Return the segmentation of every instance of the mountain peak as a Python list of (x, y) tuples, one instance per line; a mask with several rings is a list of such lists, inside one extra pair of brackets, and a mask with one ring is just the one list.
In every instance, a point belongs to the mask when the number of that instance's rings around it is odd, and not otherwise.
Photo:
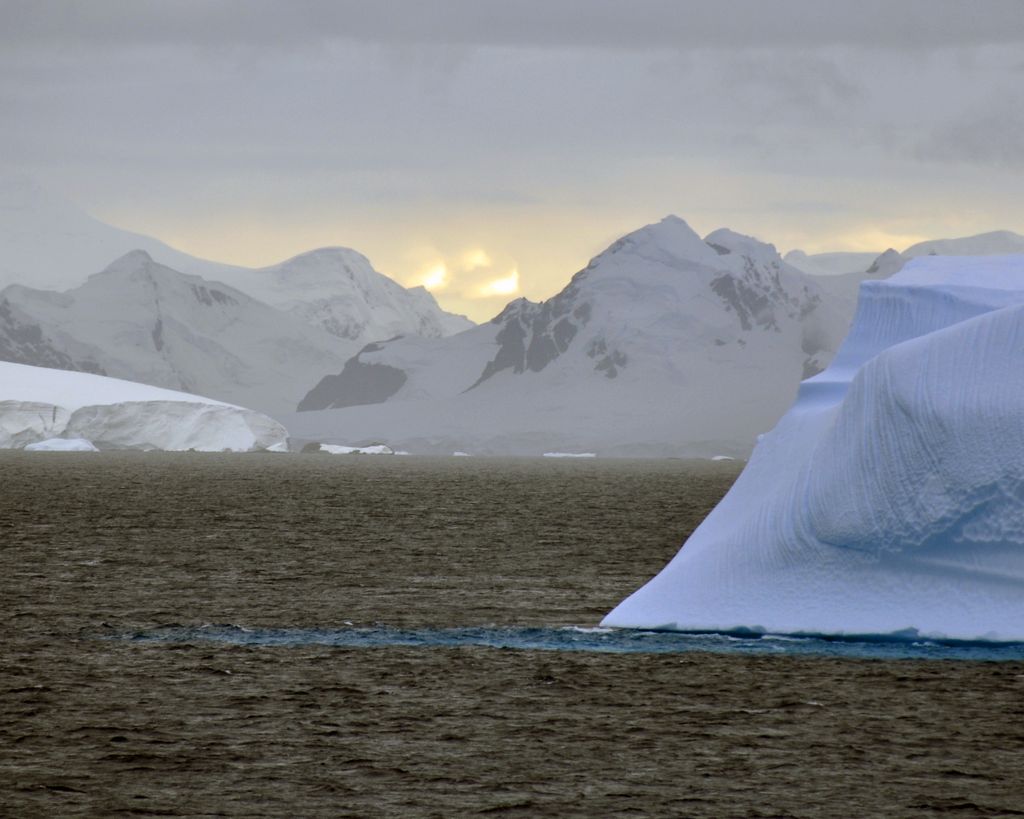
[(714, 249), (720, 255), (727, 255), (735, 253), (753, 258), (766, 257), (774, 259), (779, 258), (778, 253), (774, 245), (763, 242), (753, 237), (736, 232), (726, 228), (721, 228), (710, 233), (704, 238), (704, 242)]
[(141, 249), (134, 249), (113, 261), (102, 271), (100, 275), (107, 274), (128, 274), (140, 271), (149, 267), (155, 263), (149, 253)]
[(342, 266), (354, 264), (370, 266), (369, 260), (362, 254), (350, 248), (339, 246), (327, 246), (303, 252), (287, 259), (271, 267), (280, 268), (296, 268)]
[(681, 262), (694, 262), (710, 266), (716, 265), (717, 255), (683, 219), (674, 215), (668, 215), (658, 222), (646, 225), (622, 237), (591, 262), (591, 268), (622, 254), (639, 257), (671, 267), (678, 267)]

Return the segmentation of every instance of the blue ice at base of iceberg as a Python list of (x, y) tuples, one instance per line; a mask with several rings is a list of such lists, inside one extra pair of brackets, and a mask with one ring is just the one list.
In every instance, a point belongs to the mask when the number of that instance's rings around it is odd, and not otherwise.
[(1024, 256), (996, 257), (926, 257), (915, 260), (890, 280), (863, 283), (854, 325), (831, 367), (802, 384), (795, 405), (761, 441), (737, 483), (660, 574), (616, 607), (602, 622), (605, 626), (732, 632), (745, 628), (784, 634), (895, 635), (908, 630), (929, 640), (1024, 641)]
[(864, 659), (929, 659), (933, 660), (1024, 661), (1024, 643), (1000, 644), (981, 642), (941, 642), (912, 639), (912, 634), (895, 635), (888, 639), (835, 639), (747, 633), (719, 634), (667, 632), (567, 626), (546, 627), (389, 628), (384, 626), (331, 628), (250, 628), (229, 624), (210, 624), (201, 626), (172, 625), (137, 631), (96, 634), (102, 638), (148, 643), (196, 644), (205, 643), (282, 648), (312, 646), (347, 648), (476, 648), (611, 653), (675, 654), (693, 652), (772, 655), (815, 656)]

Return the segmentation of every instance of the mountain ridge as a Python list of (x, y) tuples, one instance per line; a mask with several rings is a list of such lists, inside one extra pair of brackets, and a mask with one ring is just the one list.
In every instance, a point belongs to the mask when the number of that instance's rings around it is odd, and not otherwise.
[(203, 395), (266, 412), (278, 412), (289, 407), (318, 378), (322, 368), (341, 365), (359, 347), (306, 324), (226, 284), (183, 273), (156, 262), (146, 251), (136, 250), (122, 256), (78, 286), (60, 293), (13, 285), (0, 291), (0, 357), (19, 363), (85, 371)]
[[(228, 284), (273, 306), (285, 308), (307, 323), (331, 331), (349, 332), (348, 339), (366, 342), (395, 335), (397, 331), (445, 335), (473, 325), (466, 317), (444, 311), (428, 291), (407, 289), (373, 268), (367, 257), (357, 251), (337, 246), (313, 249), (263, 268), (250, 268), (217, 262), (190, 255), (152, 237), (110, 226), (22, 175), (0, 177), (0, 286), (19, 284), (35, 288), (61, 291), (76, 288), (91, 275), (137, 248), (148, 253), (151, 258), (177, 271)], [(280, 274), (301, 267), (303, 258), (336, 261), (323, 267), (321, 280), (312, 294), (293, 284), (291, 292), (281, 288), (288, 280)], [(359, 289), (337, 275), (347, 266), (359, 276), (363, 291), (371, 292), (380, 302), (370, 307), (358, 300)], [(384, 317), (378, 325), (370, 319), (375, 309)], [(280, 285), (276, 288), (267, 283), (276, 277)], [(352, 316), (344, 314), (345, 309), (355, 311)]]
[[(802, 376), (819, 371), (829, 360), (845, 326), (826, 303), (814, 280), (785, 264), (773, 246), (723, 228), (701, 239), (680, 217), (672, 216), (622, 236), (575, 274), (561, 291), (543, 302), (515, 299), (490, 321), (448, 338), (432, 340), (401, 338), (364, 347), (339, 373), (327, 377), (303, 400), (302, 411), (286, 417), (298, 438), (384, 440), (414, 451), (472, 451), (515, 454), (586, 447), (588, 451), (694, 454), (744, 454), (756, 433), (768, 428), (791, 398)], [(713, 384), (719, 396), (708, 395)]]

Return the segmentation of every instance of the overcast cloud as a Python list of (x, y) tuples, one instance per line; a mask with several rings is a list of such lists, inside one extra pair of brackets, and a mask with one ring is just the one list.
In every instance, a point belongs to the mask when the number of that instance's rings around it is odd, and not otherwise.
[[(781, 249), (881, 249), (904, 240), (1001, 228), (1024, 230), (1019, 193), (1024, 164), (1024, 2), (771, 2), (659, 2), (648, 0), (329, 2), (0, 2), (0, 169), (26, 172), (110, 221), (158, 236), (196, 254), (249, 264), (269, 263), (317, 244), (347, 244), (367, 253), (381, 270), (411, 283), (443, 261), (451, 270), (440, 300), (481, 317), (504, 303), (500, 295), (481, 300), (487, 282), (517, 271), (524, 295), (548, 297), (605, 242), (673, 211), (702, 231), (725, 225), (778, 243)], [(484, 250), (493, 264), (462, 270), (458, 260), (474, 249)]]

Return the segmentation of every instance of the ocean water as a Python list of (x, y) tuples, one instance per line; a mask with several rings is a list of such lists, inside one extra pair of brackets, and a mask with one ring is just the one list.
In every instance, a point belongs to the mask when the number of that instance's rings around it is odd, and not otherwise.
[(0, 814), (16, 816), (200, 815), (257, 816), (448, 816), (490, 813), (518, 816), (931, 815), (943, 811), (997, 815), (1023, 809), (1024, 664), (1020, 647), (753, 635), (677, 634), (599, 629), (596, 624), (616, 602), (661, 568), (734, 480), (739, 464), (706, 462), (124, 453), (1, 453), (0, 463)]

